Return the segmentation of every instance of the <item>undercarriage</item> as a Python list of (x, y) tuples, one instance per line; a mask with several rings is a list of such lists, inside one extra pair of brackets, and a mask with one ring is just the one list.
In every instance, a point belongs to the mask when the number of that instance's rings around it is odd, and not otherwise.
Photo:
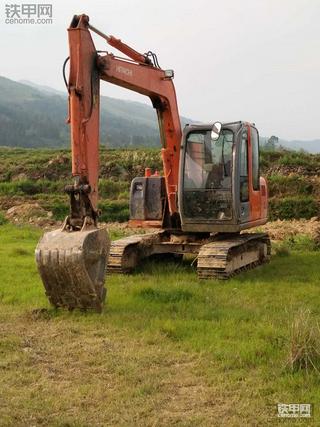
[(227, 234), (207, 235), (185, 234), (173, 234), (164, 230), (153, 233), (136, 235), (120, 239), (111, 243), (110, 251), (107, 266), (107, 274), (118, 273), (128, 273), (132, 272), (134, 268), (138, 266), (142, 260), (157, 255), (161, 255), (171, 254), (176, 256), (188, 254), (195, 255), (197, 262), (197, 271), (199, 279), (208, 279), (213, 278), (226, 279), (242, 271), (242, 270), (251, 268), (269, 261), (271, 253), (271, 249), (270, 240), (267, 234), (261, 233)]

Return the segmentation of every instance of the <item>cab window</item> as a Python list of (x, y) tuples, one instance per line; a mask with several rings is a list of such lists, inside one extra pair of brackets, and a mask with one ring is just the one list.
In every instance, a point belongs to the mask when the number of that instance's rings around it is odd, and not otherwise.
[(253, 190), (259, 190), (260, 186), (260, 182), (259, 184), (260, 179), (259, 174), (260, 176), (259, 167), (259, 138), (257, 130), (255, 128), (251, 128), (251, 136), (252, 158), (252, 180)]
[(240, 198), (241, 202), (248, 202), (249, 200), (248, 174), (248, 135), (247, 130), (244, 130), (242, 134), (240, 146)]

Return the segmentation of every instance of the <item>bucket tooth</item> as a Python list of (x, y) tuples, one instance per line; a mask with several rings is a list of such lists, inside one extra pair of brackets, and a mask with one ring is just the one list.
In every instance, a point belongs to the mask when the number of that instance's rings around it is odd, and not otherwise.
[(106, 229), (102, 228), (100, 229), (91, 229), (83, 231), (75, 231), (57, 230), (45, 233), (38, 243), (35, 253), (37, 266), (45, 288), (46, 294), (51, 304), (56, 307), (62, 307), (71, 310), (76, 308), (85, 309), (93, 309), (97, 311), (101, 311), (106, 293), (104, 286), (105, 278), (106, 264), (110, 247), (110, 241)]

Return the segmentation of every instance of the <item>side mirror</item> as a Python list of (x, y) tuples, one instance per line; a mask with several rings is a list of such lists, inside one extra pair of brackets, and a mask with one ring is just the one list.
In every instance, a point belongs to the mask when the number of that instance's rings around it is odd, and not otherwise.
[(215, 122), (213, 125), (211, 132), (211, 140), (215, 141), (219, 138), (222, 126), (223, 125), (219, 122)]

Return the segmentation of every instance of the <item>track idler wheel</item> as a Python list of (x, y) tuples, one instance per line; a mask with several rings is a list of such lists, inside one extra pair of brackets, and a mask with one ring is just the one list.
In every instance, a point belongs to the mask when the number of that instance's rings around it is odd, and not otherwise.
[(35, 253), (37, 266), (45, 288), (46, 294), (51, 304), (56, 307), (66, 308), (72, 310), (76, 308), (83, 309), (92, 309), (97, 311), (101, 311), (106, 294), (106, 290), (104, 286), (105, 282), (106, 265), (110, 247), (110, 242), (108, 234), (105, 228), (95, 228), (82, 231), (55, 230), (44, 234), (37, 246)]

